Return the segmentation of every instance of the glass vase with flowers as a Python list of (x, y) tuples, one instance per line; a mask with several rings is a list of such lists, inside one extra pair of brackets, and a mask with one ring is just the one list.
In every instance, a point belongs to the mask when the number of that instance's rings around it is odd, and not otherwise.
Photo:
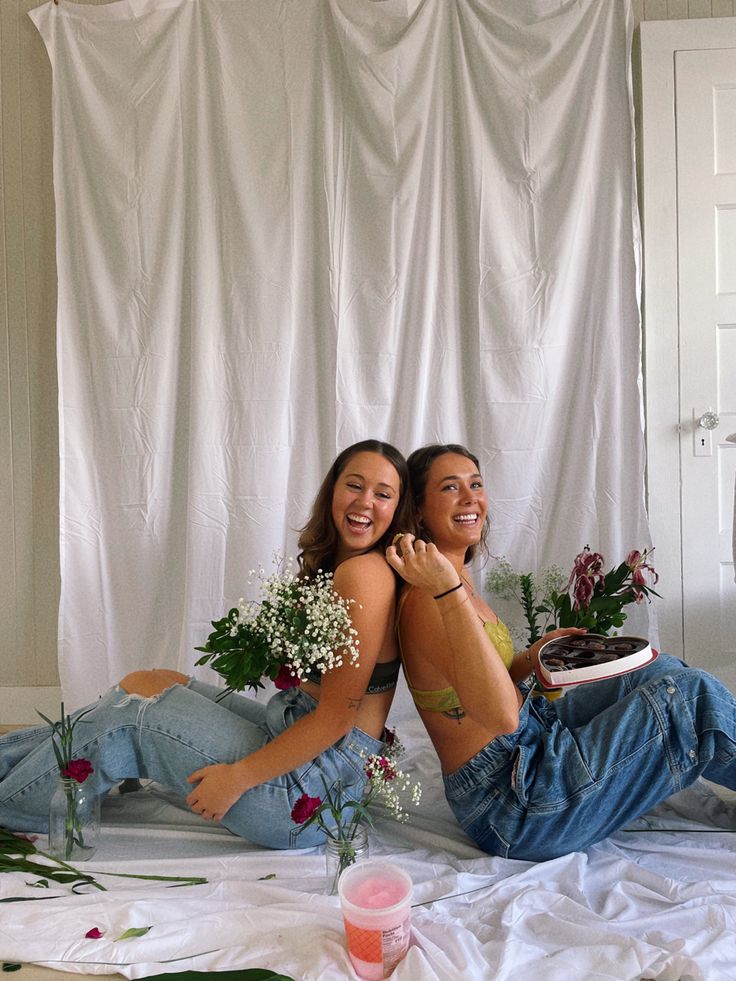
[(52, 721), (42, 713), (37, 712), (52, 729), (52, 746), (59, 770), (59, 777), (49, 804), (49, 821), (48, 850), (50, 855), (65, 861), (87, 860), (93, 856), (97, 846), (100, 824), (100, 797), (88, 779), (95, 772), (92, 763), (87, 757), (74, 756), (74, 732), (76, 727), (92, 709), (87, 709), (77, 715), (74, 719), (66, 713), (62, 701), (60, 721)]
[(311, 797), (305, 793), (296, 801), (291, 814), (292, 820), (301, 827), (299, 831), (315, 824), (325, 833), (325, 850), (328, 894), (336, 894), (339, 877), (347, 867), (362, 859), (368, 858), (369, 850), (367, 834), (373, 823), (371, 808), (381, 801), (395, 821), (404, 822), (409, 818), (403, 802), (408, 799), (415, 806), (421, 800), (421, 785), (397, 768), (396, 761), (404, 749), (394, 731), (386, 730), (386, 755), (371, 754), (365, 758), (364, 772), (367, 778), (361, 794), (356, 796), (353, 785), (345, 787), (338, 781), (331, 786), (324, 785), (324, 797)]

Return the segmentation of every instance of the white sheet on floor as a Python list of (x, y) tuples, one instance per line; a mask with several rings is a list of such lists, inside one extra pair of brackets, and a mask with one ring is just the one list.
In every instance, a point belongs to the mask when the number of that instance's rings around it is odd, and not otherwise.
[[(505, 981), (534, 977), (548, 981), (641, 981), (732, 981), (736, 962), (736, 833), (736, 811), (702, 782), (682, 793), (614, 837), (587, 850), (541, 864), (502, 860), (482, 854), (458, 829), (441, 795), (439, 776), (431, 750), (415, 719), (400, 726), (409, 751), (402, 765), (423, 781), (423, 804), (406, 826), (381, 818), (371, 836), (371, 855), (396, 861), (411, 874), (414, 883), (413, 946), (393, 976), (399, 981), (455, 981), (459, 978)], [(208, 876), (207, 885), (171, 889), (152, 882), (104, 879), (109, 891), (72, 896), (63, 888), (55, 899), (0, 904), (0, 960), (24, 960), (67, 971), (107, 974), (119, 972), (130, 978), (184, 970), (221, 970), (266, 967), (301, 981), (338, 981), (352, 977), (337, 898), (325, 895), (324, 857), (320, 848), (289, 853), (260, 850), (209, 826), (150, 791), (106, 801), (101, 849), (90, 866), (98, 870)], [(38, 895), (21, 874), (0, 874), (0, 897)], [(151, 925), (146, 937), (114, 942), (126, 929)], [(94, 925), (105, 933), (101, 940), (86, 940), (83, 935)], [(646, 827), (679, 829), (674, 831), (643, 831)]]
[(477, 452), (489, 484), (495, 554), (506, 554), (520, 571), (539, 571), (555, 562), (567, 568), (586, 542), (617, 565), (631, 549), (649, 544), (644, 507), (638, 292), (639, 231), (635, 196), (630, 51), (633, 22), (630, 0), (128, 0), (99, 4), (48, 1), (32, 11), (53, 65), (54, 176), (57, 233), (61, 563), (60, 670), (67, 707), (81, 706), (143, 661), (189, 672), (210, 625), (243, 595), (249, 569), (269, 564), (276, 548), (294, 554), (296, 532), (336, 451), (367, 436), (387, 439), (406, 452), (427, 441), (464, 441)]

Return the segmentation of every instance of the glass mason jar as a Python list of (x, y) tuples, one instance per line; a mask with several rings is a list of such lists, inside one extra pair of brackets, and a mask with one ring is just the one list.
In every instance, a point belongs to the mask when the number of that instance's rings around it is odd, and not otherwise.
[(54, 857), (67, 862), (83, 861), (92, 857), (97, 847), (100, 825), (100, 796), (96, 793), (91, 781), (79, 782), (73, 778), (59, 777), (58, 781), (50, 802), (49, 817), (48, 851)]
[(325, 850), (327, 894), (336, 896), (339, 877), (348, 866), (360, 861), (366, 860), (369, 856), (368, 828), (364, 825), (358, 825), (355, 829), (352, 837), (336, 839), (328, 836), (325, 841)]

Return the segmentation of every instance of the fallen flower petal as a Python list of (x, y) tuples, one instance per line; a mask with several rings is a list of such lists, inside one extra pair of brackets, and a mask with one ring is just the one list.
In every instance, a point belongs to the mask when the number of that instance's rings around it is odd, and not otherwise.
[(85, 934), (85, 938), (92, 939), (100, 939), (104, 934), (96, 927), (94, 927)]

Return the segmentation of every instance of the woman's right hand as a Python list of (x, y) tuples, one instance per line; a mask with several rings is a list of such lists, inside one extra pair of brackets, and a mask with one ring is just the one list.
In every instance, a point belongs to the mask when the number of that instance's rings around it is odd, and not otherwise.
[(394, 542), (386, 549), (386, 559), (390, 566), (410, 584), (427, 590), (434, 596), (455, 588), (462, 581), (457, 571), (447, 557), (441, 553), (433, 543), (426, 543), (410, 533), (395, 536)]

